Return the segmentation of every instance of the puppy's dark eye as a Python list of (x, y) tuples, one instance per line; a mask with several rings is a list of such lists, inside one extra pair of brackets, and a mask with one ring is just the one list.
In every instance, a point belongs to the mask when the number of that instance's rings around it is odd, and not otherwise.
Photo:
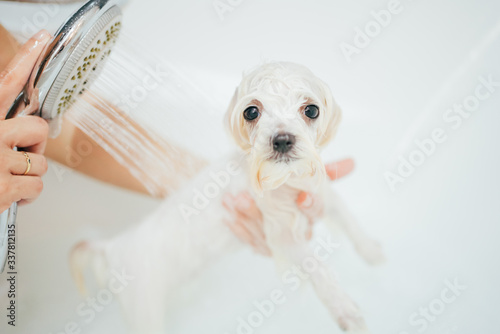
[(304, 113), (308, 118), (313, 119), (317, 118), (319, 115), (319, 108), (315, 105), (309, 105), (305, 107), (304, 112)]
[(251, 107), (246, 108), (244, 112), (244, 118), (249, 121), (251, 121), (257, 118), (260, 114), (258, 108), (254, 106), (249, 106)]

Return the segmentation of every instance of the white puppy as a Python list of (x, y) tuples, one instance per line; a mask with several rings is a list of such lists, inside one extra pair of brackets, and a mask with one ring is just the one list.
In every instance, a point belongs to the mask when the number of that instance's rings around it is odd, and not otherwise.
[[(311, 250), (305, 238), (308, 220), (295, 204), (300, 191), (315, 193), (325, 204), (323, 219), (331, 226), (341, 226), (348, 234), (360, 254), (370, 263), (383, 259), (378, 245), (364, 234), (328, 184), (324, 166), (318, 151), (333, 138), (342, 113), (334, 100), (327, 85), (302, 66), (291, 63), (269, 63), (258, 68), (244, 77), (231, 102), (226, 117), (226, 125), (238, 145), (242, 150), (217, 164), (211, 165), (189, 184), (171, 196), (143, 222), (132, 229), (110, 240), (83, 242), (76, 246), (71, 257), (73, 275), (83, 290), (83, 267), (89, 262), (101, 284), (107, 283), (114, 271), (123, 272), (133, 278), (129, 284), (118, 296), (126, 313), (126, 317), (135, 332), (146, 334), (162, 333), (169, 292), (196, 272), (225, 253), (242, 245), (223, 222), (228, 217), (222, 203), (222, 196), (226, 193), (238, 194), (243, 191), (250, 191), (263, 215), (263, 224), (266, 241), (280, 270), (285, 270), (311, 256)], [(355, 304), (339, 286), (328, 268), (318, 262), (319, 268), (310, 274), (310, 279), (318, 295), (340, 327), (350, 333), (366, 331), (364, 322)]]

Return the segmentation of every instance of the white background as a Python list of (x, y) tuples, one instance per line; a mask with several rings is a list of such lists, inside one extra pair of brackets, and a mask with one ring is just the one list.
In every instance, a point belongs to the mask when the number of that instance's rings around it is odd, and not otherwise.
[[(211, 0), (167, 1), (137, 0), (129, 3), (124, 21), (127, 30), (153, 53), (164, 58), (186, 74), (217, 101), (219, 114), (204, 114), (202, 109), (177, 118), (182, 131), (163, 123), (167, 135), (212, 159), (232, 146), (222, 130), (222, 114), (243, 72), (266, 60), (288, 60), (304, 64), (329, 84), (345, 115), (336, 140), (323, 152), (326, 161), (351, 156), (357, 164), (354, 174), (334, 184), (364, 228), (382, 243), (387, 255), (387, 264), (376, 269), (365, 265), (345, 239), (331, 261), (344, 286), (361, 308), (373, 333), (389, 334), (418, 333), (420, 328), (410, 324), (408, 318), (440, 296), (446, 281), (456, 279), (468, 288), (430, 324), (424, 333), (496, 333), (499, 324), (500, 272), (499, 267), (500, 197), (499, 160), (500, 88), (455, 130), (441, 118), (447, 109), (474, 93), (479, 76), (500, 78), (499, 3), (494, 1), (402, 0), (403, 9), (349, 64), (339, 48), (342, 42), (353, 43), (355, 27), (362, 28), (373, 19), (369, 12), (387, 8), (388, 1), (326, 1), (244, 0), (220, 20)], [(18, 223), (18, 325), (15, 330), (6, 325), (4, 306), (7, 302), (4, 275), (0, 284), (1, 333), (60, 333), (69, 321), (83, 322), (74, 309), (82, 302), (70, 278), (67, 262), (69, 248), (81, 238), (114, 235), (127, 226), (136, 223), (159, 203), (152, 200), (107, 186), (78, 175), (52, 164), (45, 178), (45, 191), (36, 203), (20, 209)], [(283, 288), (276, 277), (271, 261), (249, 252), (229, 255), (205, 274), (186, 284), (172, 300), (169, 327), (171, 333), (235, 334), (238, 316), (245, 317), (254, 310), (253, 301), (267, 298), (274, 288)], [(255, 333), (341, 333), (311, 289), (287, 293), (287, 300)], [(427, 138), (436, 126), (445, 130), (447, 140), (393, 192), (385, 181), (384, 172), (396, 172), (398, 154), (406, 157), (417, 148), (412, 141)], [(92, 323), (82, 325), (83, 333), (121, 333), (125, 328), (117, 305), (111, 304)], [(1, 9), (0, 22), (19, 14), (12, 9)], [(319, 225), (317, 235), (325, 233)], [(176, 111), (165, 110), (170, 116)]]

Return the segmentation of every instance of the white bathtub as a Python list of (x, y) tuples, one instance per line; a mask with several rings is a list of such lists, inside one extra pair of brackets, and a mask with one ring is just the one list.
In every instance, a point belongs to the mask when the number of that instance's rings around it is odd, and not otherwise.
[[(372, 269), (363, 263), (344, 239), (332, 262), (343, 285), (360, 306), (373, 333), (398, 334), (429, 333), (495, 333), (500, 323), (497, 314), (500, 297), (499, 242), (500, 225), (499, 130), (500, 86), (479, 102), (478, 107), (466, 118), (447, 111), (455, 103), (474, 103), (475, 88), (490, 77), (500, 82), (499, 2), (490, 1), (401, 1), (399, 7), (390, 1), (236, 1), (220, 0), (233, 9), (219, 16), (212, 0), (169, 1), (138, 0), (129, 2), (124, 23), (129, 29), (143, 34), (142, 42), (183, 70), (220, 103), (220, 115), (209, 115), (212, 127), (198, 126), (198, 135), (188, 146), (213, 158), (220, 148), (230, 148), (229, 142), (222, 134), (221, 117), (243, 71), (267, 59), (295, 61), (308, 66), (329, 84), (344, 112), (344, 119), (337, 137), (323, 154), (329, 160), (350, 156), (356, 160), (357, 168), (353, 174), (335, 185), (366, 230), (383, 243), (388, 257), (387, 265)], [(125, 329), (117, 303), (108, 304), (89, 324), (76, 311), (82, 301), (72, 283), (67, 264), (68, 250), (81, 238), (112, 235), (138, 221), (157, 205), (156, 201), (103, 185), (52, 164), (46, 176), (44, 193), (36, 203), (20, 209), (18, 223), (18, 271), (17, 322), (15, 330), (6, 324), (7, 286), (4, 275), (0, 284), (0, 333), (70, 333), (64, 328), (73, 322), (81, 326), (81, 333), (122, 333)], [(272, 290), (280, 287), (271, 261), (249, 252), (230, 255), (201, 277), (183, 287), (175, 297), (169, 317), (169, 333), (237, 334), (238, 317), (246, 318), (256, 310), (253, 303), (267, 298)], [(341, 333), (310, 288), (287, 294), (287, 301), (256, 329), (254, 333)], [(364, 29), (368, 27), (372, 36), (367, 47), (359, 47), (349, 63), (340, 48), (354, 43), (356, 27)], [(392, 190), (386, 179), (387, 172), (397, 173), (400, 156), (419, 165)], [(442, 140), (428, 156), (414, 142), (428, 140), (437, 129)], [(378, 12), (392, 6), (391, 22), (377, 30), (372, 11)], [(447, 286), (456, 279), (463, 289), (453, 292)], [(203, 121), (207, 116), (195, 111), (192, 119)], [(0, 22), (10, 13), (1, 11)]]

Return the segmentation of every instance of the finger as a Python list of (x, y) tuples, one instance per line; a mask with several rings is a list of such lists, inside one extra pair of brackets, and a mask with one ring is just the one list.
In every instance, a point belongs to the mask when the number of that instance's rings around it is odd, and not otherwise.
[(254, 238), (253, 238), (251, 233), (246, 229), (241, 221), (243, 217), (235, 211), (235, 207), (234, 198), (235, 197), (228, 193), (223, 196), (222, 200), (222, 204), (231, 215), (231, 219), (224, 219), (224, 223), (228, 226), (232, 233), (240, 240), (245, 243), (249, 244), (255, 248), (256, 246), (254, 242)]
[(24, 116), (22, 117), (18, 117), (8, 120), (0, 121), (0, 142), (7, 144), (9, 148), (20, 147), (25, 148), (25, 151), (41, 154), (44, 152), (48, 136), (49, 130), (48, 123), (43, 119), (37, 116)]
[(336, 162), (330, 163), (325, 165), (325, 167), (327, 174), (331, 180), (335, 180), (345, 176), (351, 172), (354, 168), (354, 160), (349, 158)]
[(249, 193), (244, 192), (239, 194), (235, 198), (235, 208), (238, 213), (243, 217), (242, 221), (246, 223), (246, 229), (250, 231), (255, 239), (261, 243), (265, 243), (265, 236), (263, 228), (263, 220), (262, 213)]
[(232, 214), (232, 221), (225, 221), (226, 225), (231, 229), (232, 233), (236, 235), (242, 242), (249, 244), (259, 253), (268, 257), (271, 253), (266, 243), (262, 225), (262, 216), (253, 199), (248, 193), (244, 192), (232, 197), (232, 194), (225, 194), (222, 199), (222, 205)]
[(249, 244), (256, 252), (265, 256), (270, 256), (271, 252), (267, 244), (259, 242), (257, 239), (253, 238), (253, 235), (245, 228), (246, 224), (239, 222), (231, 222), (224, 220), (225, 224), (229, 227), (233, 234), (241, 241), (246, 244)]
[(228, 212), (232, 214), (233, 215), (235, 214), (234, 209), (234, 197), (233, 195), (229, 193), (225, 193), (222, 198), (222, 204)]
[(233, 221), (223, 220), (230, 229), (234, 235), (243, 242), (249, 244), (253, 247), (255, 248), (256, 247), (255, 240), (250, 232), (246, 229), (244, 224), (242, 224), (240, 220), (235, 220)]
[(301, 192), (298, 197), (296, 201), (297, 204), (300, 208), (305, 209), (309, 208), (313, 205), (314, 201), (312, 195), (306, 192)]
[(262, 215), (260, 211), (256, 205), (252, 197), (246, 192), (242, 192), (235, 196), (228, 193), (223, 196), (222, 203), (225, 208), (234, 215), (244, 217), (248, 220), (253, 220), (260, 223), (262, 220)]
[(246, 216), (251, 220), (254, 220), (260, 223), (262, 222), (262, 214), (251, 195), (247, 192), (240, 192), (235, 198), (236, 209)]
[(41, 177), (33, 176), (13, 176), (10, 183), (10, 190), (12, 202), (17, 202), (22, 201), (26, 203), (30, 203), (36, 199), (40, 194), (43, 189), (43, 183)]
[(258, 241), (264, 239), (264, 233), (262, 230), (262, 217), (253, 199), (248, 197), (245, 193), (241, 193), (235, 196), (228, 194), (225, 195), (222, 200), (222, 205), (231, 212), (235, 222), (231, 225), (235, 226), (235, 233), (237, 232), (241, 234), (243, 240), (255, 246)]
[(255, 248), (254, 248), (256, 252), (260, 254), (268, 257), (272, 255), (272, 253), (269, 247), (266, 243), (264, 243), (259, 245)]
[(27, 82), (38, 58), (51, 37), (47, 31), (42, 30), (26, 42), (21, 48), (19, 52), (0, 75), (0, 120), (4, 119), (8, 110)]
[[(24, 175), (28, 168), (28, 162), (26, 157), (23, 152), (12, 151), (8, 153), (8, 159), (13, 163), (9, 166), (11, 174), (16, 175)], [(30, 161), (30, 167), (29, 172), (25, 175), (32, 176), (42, 176), (46, 173), (48, 168), (46, 159), (43, 155), (34, 153), (27, 153)]]

